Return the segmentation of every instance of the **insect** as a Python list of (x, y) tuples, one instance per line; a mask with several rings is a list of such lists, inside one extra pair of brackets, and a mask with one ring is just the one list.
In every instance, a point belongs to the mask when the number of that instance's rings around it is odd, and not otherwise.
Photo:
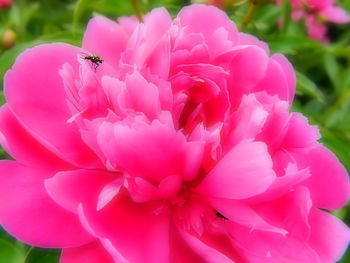
[(83, 59), (88, 60), (92, 63), (95, 71), (98, 67), (98, 66), (102, 64), (104, 60), (99, 57), (95, 55), (84, 54), (84, 57), (82, 57)]
[(216, 216), (223, 219), (228, 220), (228, 218), (227, 218), (220, 213), (218, 212), (217, 211)]

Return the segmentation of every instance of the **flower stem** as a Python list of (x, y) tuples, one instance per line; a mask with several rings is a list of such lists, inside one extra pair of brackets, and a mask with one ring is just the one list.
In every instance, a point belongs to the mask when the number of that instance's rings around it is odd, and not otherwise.
[(139, 6), (139, 1), (137, 0), (131, 0), (132, 5), (134, 9), (136, 15), (140, 22), (143, 22), (142, 14)]
[(28, 259), (30, 254), (34, 248), (34, 246), (31, 246), (27, 251), (25, 255), (24, 260), (24, 261), (22, 262), (27, 263), (27, 259)]
[(251, 1), (250, 4), (248, 11), (245, 16), (241, 24), (240, 23), (239, 31), (242, 31), (247, 24), (251, 21), (255, 13), (256, 9), (256, 5), (255, 1)]

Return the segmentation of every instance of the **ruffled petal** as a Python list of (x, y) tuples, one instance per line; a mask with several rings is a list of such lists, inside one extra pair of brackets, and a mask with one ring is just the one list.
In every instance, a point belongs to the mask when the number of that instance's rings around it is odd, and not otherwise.
[(109, 161), (118, 169), (132, 176), (138, 176), (153, 181), (157, 182), (169, 175), (179, 174), (183, 163), (182, 160), (185, 147), (185, 139), (183, 135), (175, 131), (172, 127), (162, 124), (157, 120), (149, 124), (142, 122), (135, 122), (132, 127), (118, 123), (114, 124), (109, 123), (105, 123), (99, 128), (98, 140), (100, 147)]
[(172, 224), (170, 228), (170, 238), (169, 242), (170, 246), (170, 263), (186, 263), (201, 262), (202, 258), (190, 247), (180, 234), (177, 227), (176, 226)]
[(304, 186), (296, 186), (284, 195), (281, 197), (274, 200), (268, 201), (259, 205), (254, 206), (256, 211), (260, 216), (273, 225), (280, 228), (285, 229), (288, 233), (288, 238), (294, 238), (303, 242), (309, 238), (310, 234), (310, 226), (308, 220), (310, 210), (312, 207), (312, 201), (310, 197), (310, 193), (308, 189)]
[(83, 40), (82, 47), (93, 55), (97, 55), (98, 56), (109, 64), (116, 68), (118, 67), (121, 55), (121, 53), (125, 50), (129, 36), (125, 31), (123, 27), (114, 21), (102, 16), (98, 16), (91, 19), (88, 24), (85, 32)]
[(265, 77), (261, 81), (254, 89), (256, 91), (265, 91), (271, 95), (278, 95), (281, 100), (288, 101), (290, 105), (293, 101), (295, 90), (295, 85), (296, 83), (295, 78), (295, 74), (293, 68), (290, 63), (283, 55), (279, 54), (274, 54), (269, 60)]
[(289, 111), (289, 104), (284, 101), (278, 101), (272, 105), (272, 107), (269, 113), (262, 129), (261, 133), (257, 135), (255, 139), (258, 141), (263, 141), (268, 145), (269, 151), (272, 154), (275, 150), (279, 148), (284, 137), (288, 129), (290, 116)]
[(282, 147), (286, 149), (295, 148), (305, 148), (315, 146), (317, 145), (317, 141), (321, 137), (317, 126), (312, 126), (308, 124), (308, 119), (300, 113), (292, 113), (289, 122), (289, 126), (286, 133), (282, 143)]
[(295, 164), (289, 163), (285, 169), (284, 174), (280, 174), (274, 181), (271, 185), (265, 192), (261, 194), (248, 199), (248, 203), (253, 204), (271, 201), (280, 197), (286, 194), (292, 190), (297, 185), (305, 180), (310, 177), (309, 169), (305, 169), (299, 170), (297, 169)]
[[(156, 8), (144, 17), (144, 23), (137, 26), (128, 42), (126, 50), (122, 56), (122, 61), (127, 64), (132, 65), (137, 65), (138, 69), (142, 70), (144, 67), (149, 68), (149, 71), (154, 74), (159, 74), (159, 77), (163, 78), (167, 78), (169, 72), (170, 60), (170, 46), (168, 31), (172, 22), (170, 15), (165, 8)], [(156, 60), (162, 56), (161, 62)]]
[(237, 248), (237, 250), (246, 261), (250, 263), (259, 263), (263, 262), (270, 263), (297, 263), (301, 262), (316, 263), (320, 263), (320, 260), (317, 254), (307, 243), (286, 235), (284, 236), (278, 233), (274, 233), (256, 230), (251, 232), (249, 228), (242, 227), (236, 224), (229, 224), (228, 230), (232, 238), (232, 242)]
[(195, 33), (199, 33), (203, 34), (207, 38), (211, 36), (218, 28), (223, 27), (228, 33), (228, 39), (235, 43), (238, 41), (238, 31), (235, 25), (228, 17), (226, 13), (219, 9), (212, 6), (200, 5), (195, 4), (183, 8), (180, 12), (177, 17), (180, 21), (181, 25), (185, 27), (188, 32)]
[(243, 96), (241, 103), (239, 107), (236, 112), (232, 115), (228, 129), (228, 136), (227, 140), (223, 143), (224, 149), (230, 149), (241, 141), (245, 139), (255, 139), (256, 135), (260, 133), (263, 127), (268, 116), (268, 112), (264, 109), (262, 104), (258, 102), (253, 94)]
[(181, 229), (179, 229), (180, 234), (184, 240), (185, 240), (189, 247), (199, 255), (202, 259), (202, 261), (204, 261), (208, 263), (218, 263), (216, 262), (225, 263), (234, 263), (234, 261), (224, 254), (222, 253), (214, 247), (212, 247), (206, 244), (194, 236)]
[[(245, 94), (251, 93), (257, 84), (263, 79), (266, 74), (267, 67), (270, 60), (269, 60), (268, 56), (265, 51), (257, 46), (252, 45), (250, 46), (242, 46), (238, 48), (234, 48), (230, 51), (225, 54), (223, 54), (221, 58), (217, 58), (218, 62), (221, 60), (223, 64), (224, 57), (227, 57), (224, 59), (229, 59), (229, 63), (228, 67), (230, 71), (230, 74), (228, 84), (228, 89), (233, 110), (239, 105), (242, 95)], [(254, 63), (250, 62), (254, 61)]]
[(251, 231), (260, 230), (278, 233), (283, 234), (283, 235), (288, 233), (288, 231), (278, 227), (272, 225), (268, 223), (251, 207), (245, 203), (240, 201), (228, 199), (218, 198), (210, 198), (209, 201), (218, 212), (230, 220), (238, 224), (251, 228)]

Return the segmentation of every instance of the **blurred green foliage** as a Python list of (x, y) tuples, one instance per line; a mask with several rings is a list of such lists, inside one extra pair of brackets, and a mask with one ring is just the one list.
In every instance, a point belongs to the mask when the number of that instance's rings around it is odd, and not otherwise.
[[(284, 0), (282, 5), (278, 6), (273, 3), (258, 6), (253, 18), (245, 27), (244, 31), (252, 34), (267, 42), (272, 53), (279, 52), (287, 56), (293, 64), (297, 73), (297, 94), (292, 110), (301, 112), (307, 116), (311, 123), (319, 126), (322, 136), (322, 143), (333, 150), (350, 172), (350, 25), (329, 25), (331, 43), (327, 46), (307, 37), (305, 27), (302, 22), (293, 22), (290, 18), (291, 9), (289, 0)], [(16, 38), (14, 46), (6, 49), (0, 44), (0, 87), (2, 87), (2, 80), (5, 73), (12, 65), (17, 55), (27, 48), (31, 47), (40, 43), (57, 42), (65, 42), (80, 46), (82, 36), (87, 22), (93, 15), (102, 14), (114, 19), (118, 17), (135, 14), (131, 0), (14, 0), (13, 6), (8, 9), (0, 10), (0, 42), (5, 31), (9, 29), (14, 31)], [(28, 246), (14, 239), (0, 229), (0, 263), (45, 263), (58, 262), (59, 250), (45, 250)], [(173, 16), (185, 5), (190, 4), (190, 0), (140, 0), (140, 8), (144, 13), (155, 7), (165, 6)], [(237, 6), (230, 4), (226, 6), (227, 13), (237, 25), (241, 24), (248, 10), (248, 3)], [(350, 207), (346, 207), (333, 213), (349, 224), (350, 220)], [(350, 11), (350, 0), (340, 0), (337, 4)], [(350, 262), (350, 253), (346, 253), (341, 263)], [(10, 158), (0, 147), (0, 159)], [(284, 22), (282, 27), (278, 27), (278, 20), (281, 16)], [(0, 105), (5, 102), (0, 88)]]

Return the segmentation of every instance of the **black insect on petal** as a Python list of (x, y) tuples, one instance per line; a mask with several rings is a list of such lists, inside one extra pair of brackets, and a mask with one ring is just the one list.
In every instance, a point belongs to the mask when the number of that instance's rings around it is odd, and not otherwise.
[(101, 65), (103, 62), (103, 58), (102, 60), (99, 56), (93, 55), (86, 55), (88, 54), (84, 55), (83, 59), (88, 60), (92, 63), (95, 70), (95, 72), (99, 65)]
[(228, 220), (228, 218), (227, 218), (220, 213), (218, 212), (216, 212), (216, 216), (223, 219)]

